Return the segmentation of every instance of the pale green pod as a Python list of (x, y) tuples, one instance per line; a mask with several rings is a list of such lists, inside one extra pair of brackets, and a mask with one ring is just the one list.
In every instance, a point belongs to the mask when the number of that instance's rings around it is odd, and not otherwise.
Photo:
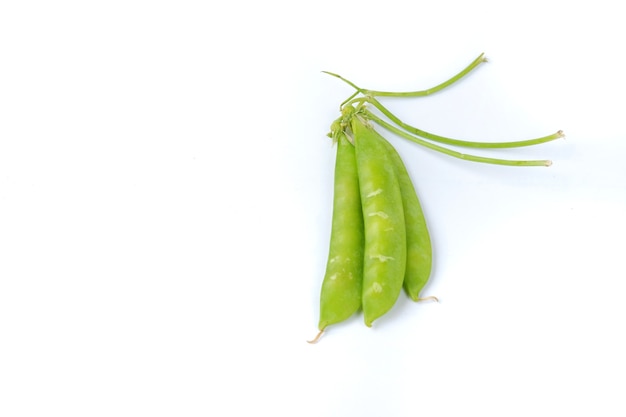
[(343, 132), (337, 132), (336, 136), (337, 140), (337, 153), (335, 167), (333, 214), (329, 254), (325, 276), (322, 285), (320, 300), (320, 312), (319, 329), (323, 330), (329, 325), (344, 321), (361, 308), (363, 267), (364, 227), (354, 147), (349, 141)]
[(385, 139), (381, 136), (381, 141), (385, 144), (398, 177), (402, 196), (407, 238), (407, 259), (403, 286), (407, 294), (415, 301), (419, 301), (419, 294), (428, 281), (432, 267), (432, 247), (425, 217), (412, 181), (400, 156), (394, 147)]
[(357, 165), (365, 231), (364, 269), (363, 276), (363, 291), (362, 300), (365, 324), (370, 327), (372, 322), (386, 313), (392, 308), (401, 292), (406, 263), (406, 234), (402, 200), (399, 181), (388, 151), (376, 131), (356, 114), (351, 121), (355, 144)]

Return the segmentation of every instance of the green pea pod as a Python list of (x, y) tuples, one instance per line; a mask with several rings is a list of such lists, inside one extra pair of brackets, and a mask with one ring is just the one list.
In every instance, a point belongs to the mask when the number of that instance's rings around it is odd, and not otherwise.
[(365, 324), (370, 327), (373, 321), (382, 316), (392, 308), (401, 292), (406, 263), (406, 231), (399, 180), (388, 151), (377, 132), (357, 114), (350, 119), (355, 144), (357, 167), (363, 212), (365, 231), (365, 241), (363, 283), (363, 294), (362, 299)]
[(320, 301), (320, 319), (318, 328), (322, 331), (329, 325), (344, 321), (361, 308), (363, 264), (364, 236), (363, 214), (361, 208), (361, 202), (354, 147), (349, 141), (343, 132), (336, 132), (337, 144), (337, 151), (335, 171), (333, 214), (330, 247), (326, 271), (322, 285)]
[(429, 234), (424, 214), (412, 181), (400, 156), (394, 147), (385, 139), (381, 135), (381, 140), (385, 145), (397, 174), (402, 195), (407, 237), (407, 262), (403, 285), (406, 292), (414, 301), (418, 301), (420, 292), (426, 284), (430, 276), (432, 265), (432, 248)]

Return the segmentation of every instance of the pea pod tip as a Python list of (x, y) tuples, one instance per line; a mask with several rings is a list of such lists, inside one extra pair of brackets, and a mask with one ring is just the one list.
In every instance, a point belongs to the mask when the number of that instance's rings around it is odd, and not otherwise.
[(324, 332), (324, 329), (323, 329), (318, 332), (318, 333), (312, 340), (308, 340), (307, 343), (311, 344), (315, 344), (319, 341), (321, 337)]

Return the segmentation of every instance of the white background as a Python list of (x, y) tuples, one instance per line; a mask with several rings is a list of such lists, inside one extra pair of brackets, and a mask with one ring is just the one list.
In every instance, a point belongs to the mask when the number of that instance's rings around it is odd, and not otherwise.
[[(331, 416), (587, 415), (620, 416), (626, 415), (625, 317), (626, 156), (624, 23), (620, 2), (526, 1), (522, 2), (402, 1), (228, 2), (127, 0), (100, 2), (62, 1), (6, 1), (0, 7), (0, 416), (231, 416), (256, 415)], [(526, 139), (564, 130), (568, 138), (534, 148), (497, 152), (498, 157), (553, 159), (551, 168), (514, 168), (474, 164), (440, 155), (388, 135), (405, 160), (425, 209), (435, 248), (435, 269), (424, 295), (437, 295), (442, 302), (414, 304), (402, 296), (392, 311), (368, 329), (359, 315), (330, 329), (316, 346), (304, 342), (316, 334), (319, 289), (326, 262), (331, 216), (334, 149), (325, 134), (351, 88), (319, 71), (334, 71), (369, 89), (416, 90), (434, 86), (463, 68), (483, 51), (491, 60), (457, 85), (427, 99), (385, 100), (402, 118), (426, 130), (453, 137), (478, 140)]]

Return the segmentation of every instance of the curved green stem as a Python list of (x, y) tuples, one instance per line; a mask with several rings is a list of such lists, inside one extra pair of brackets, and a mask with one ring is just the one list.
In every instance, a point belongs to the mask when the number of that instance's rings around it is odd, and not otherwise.
[(343, 81), (348, 84), (354, 88), (359, 92), (362, 92), (363, 90), (350, 81), (344, 78), (338, 74), (327, 71), (320, 71), (322, 72), (337, 78)]
[(425, 90), (409, 92), (392, 92), (361, 89), (361, 92), (365, 95), (376, 96), (380, 97), (384, 96), (389, 97), (417, 97), (430, 95), (443, 89), (453, 84), (458, 81), (482, 63), (487, 61), (487, 60), (483, 53), (476, 58), (473, 62), (460, 72), (451, 78), (436, 86)]
[(436, 86), (425, 90), (409, 92), (393, 92), (364, 89), (361, 88), (349, 80), (335, 73), (328, 71), (322, 71), (322, 72), (337, 78), (343, 81), (357, 90), (354, 94), (340, 104), (340, 109), (341, 108), (360, 93), (364, 95), (368, 95), (373, 97), (377, 96), (396, 97), (411, 97), (426, 96), (439, 91), (453, 84), (458, 81), (470, 72), (480, 64), (487, 61), (486, 57), (484, 57), (484, 53), (477, 57), (473, 62), (460, 72), (451, 78)]
[(548, 142), (560, 138), (564, 137), (563, 131), (559, 131), (550, 135), (538, 138), (525, 140), (502, 142), (490, 142), (468, 141), (450, 138), (430, 133), (407, 124), (403, 122), (373, 97), (368, 96), (361, 98), (353, 99), (352, 102), (360, 102), (358, 103), (368, 102), (378, 109), (382, 113), (399, 126), (405, 130), (418, 136), (438, 142), (456, 146), (475, 148), (512, 148), (530, 146)]
[(450, 156), (465, 160), (476, 162), (510, 166), (550, 166), (552, 161), (546, 160), (509, 160), (494, 158), (484, 157), (462, 153), (437, 145), (417, 137), (384, 121), (367, 110), (363, 108), (359, 111), (364, 117), (374, 122), (393, 133), (427, 148), (443, 153)]
[(345, 104), (349, 102), (360, 93), (361, 93), (362, 95), (364, 90), (357, 86), (353, 83), (350, 81), (344, 78), (338, 74), (327, 71), (322, 71), (322, 72), (337, 78), (343, 81), (351, 86), (357, 90), (355, 93), (354, 93), (340, 104), (340, 110), (342, 109)]
[(483, 53), (478, 57), (469, 65), (460, 72), (454, 76), (440, 84), (434, 87), (424, 90), (409, 92), (393, 92), (363, 89), (357, 86), (352, 82), (337, 74), (327, 71), (322, 71), (322, 72), (337, 78), (348, 84), (358, 91), (340, 105), (342, 106), (348, 102), (359, 93), (374, 97), (378, 96), (395, 97), (416, 97), (429, 95), (439, 91), (453, 84), (458, 81), (482, 63), (487, 61), (487, 60)]

